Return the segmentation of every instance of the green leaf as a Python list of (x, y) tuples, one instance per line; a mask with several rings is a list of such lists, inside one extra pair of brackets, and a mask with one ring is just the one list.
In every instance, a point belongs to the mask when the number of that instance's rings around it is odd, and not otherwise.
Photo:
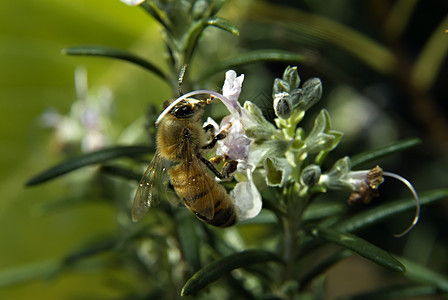
[(228, 70), (235, 67), (257, 62), (266, 61), (298, 62), (302, 62), (305, 58), (303, 56), (292, 52), (277, 50), (271, 50), (260, 50), (248, 52), (226, 60), (217, 63), (212, 65), (202, 73), (198, 75), (195, 79), (196, 82), (201, 82), (207, 79), (214, 74), (223, 71)]
[(321, 15), (309, 13), (302, 10), (292, 8), (291, 6), (283, 6), (273, 2), (259, 1), (255, 1), (251, 7), (251, 11), (248, 16), (249, 20), (266, 24), (266, 28), (278, 27), (286, 31), (283, 37), (287, 43), (304, 46), (311, 41), (315, 46), (318, 43), (325, 47), (337, 47), (353, 55), (373, 69), (384, 74), (392, 74), (397, 66), (397, 62), (391, 50), (368, 36), (341, 23)]
[(130, 62), (138, 65), (154, 73), (167, 82), (169, 82), (168, 76), (159, 68), (150, 62), (140, 57), (128, 52), (123, 50), (110, 47), (102, 46), (81, 46), (77, 47), (74, 47), (62, 49), (62, 54), (69, 55), (79, 55), (94, 56), (109, 57), (118, 59)]
[(108, 251), (112, 250), (116, 247), (117, 243), (117, 239), (112, 236), (108, 237), (102, 236), (97, 236), (86, 242), (77, 249), (66, 255), (63, 259), (63, 266), (68, 266), (76, 263), (79, 261), (84, 260), (92, 256)]
[(176, 52), (180, 50), (172, 50), (180, 47), (184, 49), (184, 55), (183, 62), (188, 65), (191, 60), (197, 46), (199, 38), (202, 33), (206, 27), (206, 23), (201, 20), (198, 20), (191, 25), (188, 30), (184, 35), (182, 46), (176, 46), (176, 42), (172, 41), (169, 44), (170, 49), (172, 49), (171, 52)]
[(406, 276), (411, 279), (420, 283), (433, 285), (437, 287), (445, 292), (448, 292), (448, 280), (447, 276), (438, 273), (423, 266), (419, 265), (404, 258), (400, 257), (399, 259), (406, 267), (407, 273), (406, 271)]
[(143, 222), (138, 222), (137, 224), (133, 224), (133, 226), (129, 227), (117, 240), (117, 242), (114, 247), (113, 251), (118, 252), (124, 252), (128, 249), (129, 245), (133, 243), (137, 240), (139, 240), (144, 237), (156, 241), (158, 237), (152, 233), (152, 229), (155, 227), (153, 223)]
[(240, 33), (238, 28), (228, 20), (217, 17), (214, 17), (207, 19), (206, 24), (210, 26), (214, 26), (224, 30), (237, 36), (239, 36)]
[(336, 147), (342, 137), (343, 133), (332, 129), (331, 121), (329, 113), (326, 109), (322, 109), (318, 116), (316, 118), (312, 129), (308, 136), (306, 137), (305, 142), (308, 153), (317, 153), (321, 151), (330, 151)]
[(241, 278), (238, 276), (234, 276), (233, 274), (229, 274), (226, 278), (228, 283), (227, 284), (232, 287), (232, 294), (236, 296), (236, 295), (241, 299), (254, 300), (258, 299), (257, 297), (253, 295), (252, 291), (247, 288), (245, 284), (246, 282), (245, 278)]
[(146, 1), (145, 1), (140, 4), (141, 9), (142, 8), (150, 15), (162, 25), (166, 30), (170, 31), (170, 27), (168, 26), (169, 20), (168, 22), (167, 17), (164, 11), (160, 10), (154, 3)]
[(211, 17), (203, 21), (204, 20), (199, 20), (193, 24), (185, 35), (183, 48), (185, 49), (185, 55), (184, 59), (185, 63), (188, 63), (193, 55), (198, 42), (198, 40), (204, 29), (210, 26), (214, 26), (229, 32), (238, 36), (239, 35), (239, 31), (237, 27), (229, 21), (218, 17)]
[(133, 180), (140, 181), (142, 177), (142, 174), (140, 174), (136, 173), (131, 170), (127, 169), (117, 166), (107, 165), (102, 165), (100, 169), (101, 172), (115, 176)]
[(240, 221), (238, 226), (247, 225), (271, 225), (276, 224), (278, 223), (278, 219), (275, 214), (272, 211), (265, 209), (260, 212), (260, 214), (255, 218), (251, 218), (246, 220)]
[(448, 14), (444, 18), (430, 36), (428, 37), (427, 41), (413, 66), (411, 75), (412, 81), (419, 89), (426, 92), (430, 90), (434, 83), (438, 78), (438, 74), (442, 74), (443, 61), (446, 60), (448, 53), (448, 43), (447, 34), (445, 31), (448, 27)]
[(226, 2), (225, 0), (218, 0), (220, 1), (215, 1), (209, 2), (209, 3), (210, 14), (209, 15), (213, 16), (217, 14), (222, 7)]
[[(336, 229), (341, 232), (351, 232), (371, 225), (400, 213), (406, 210), (415, 208), (415, 200), (412, 198), (407, 198), (379, 206), (363, 213), (360, 213), (336, 225)], [(419, 194), (420, 205), (427, 205), (440, 199), (448, 197), (448, 189), (438, 189), (436, 190), (429, 191)]]
[(397, 260), (393, 257), (387, 252), (370, 243), (363, 239), (351, 234), (346, 234), (330, 229), (326, 229), (316, 228), (311, 231), (312, 235), (327, 241), (335, 243), (349, 249), (370, 260), (388, 269), (393, 271), (402, 273), (406, 271), (405, 267)]
[(196, 218), (187, 210), (179, 210), (175, 212), (174, 216), (176, 220), (175, 222), (177, 230), (177, 234), (182, 252), (190, 268), (191, 274), (195, 272), (200, 269), (201, 265), (200, 260), (200, 247), (201, 243), (197, 231), (198, 227), (198, 223)]
[(345, 296), (341, 298), (338, 298), (338, 300), (381, 300), (404, 299), (413, 299), (417, 297), (434, 295), (438, 293), (438, 288), (434, 286), (423, 286), (407, 285), (405, 286), (401, 285), (399, 286), (392, 286), (370, 292), (362, 293), (354, 295), (349, 296)]
[(76, 205), (87, 203), (91, 203), (92, 199), (91, 197), (86, 197), (81, 194), (87, 193), (82, 189), (78, 189), (75, 193), (71, 193), (62, 197), (46, 200), (44, 202), (40, 203), (35, 206), (33, 211), (39, 215), (46, 215), (60, 211), (65, 209), (72, 208)]
[(231, 271), (238, 268), (247, 267), (259, 263), (265, 263), (269, 261), (282, 262), (282, 260), (275, 254), (271, 252), (260, 250), (248, 250), (241, 252), (232, 254), (222, 258), (209, 264), (197, 272), (187, 281), (182, 290), (181, 295), (184, 296), (194, 294), (211, 283), (217, 280), (224, 275), (228, 274)]
[(328, 269), (340, 261), (346, 258), (351, 256), (353, 253), (352, 251), (345, 249), (334, 254), (324, 260), (315, 267), (302, 278), (301, 278), (300, 282), (300, 286), (302, 287), (306, 285), (318, 276), (323, 273)]
[(384, 146), (371, 150), (355, 155), (351, 157), (351, 164), (352, 168), (359, 166), (368, 162), (399, 152), (403, 151), (420, 144), (421, 140), (417, 138), (410, 138), (399, 141), (395, 142), (389, 145)]
[(109, 148), (67, 159), (67, 160), (35, 176), (26, 183), (26, 186), (30, 186), (42, 183), (50, 180), (85, 166), (94, 164), (121, 157), (128, 157), (137, 156), (151, 152), (151, 148), (147, 146), (118, 146), (120, 147)]
[(384, 32), (387, 33), (389, 40), (399, 40), (402, 36), (408, 25), (414, 15), (415, 10), (418, 6), (419, 0), (399, 0), (392, 4), (388, 12), (387, 17), (384, 21)]
[(306, 209), (302, 217), (304, 222), (313, 221), (340, 214), (344, 212), (346, 208), (346, 205), (336, 202), (331, 202), (329, 203), (311, 203)]
[(109, 251), (113, 251), (117, 244), (117, 239), (112, 236), (107, 237), (103, 236), (97, 236), (90, 239), (79, 246), (63, 257), (60, 261), (59, 266), (52, 271), (54, 273), (48, 274), (47, 278), (54, 278), (59, 275), (63, 272), (68, 270), (72, 268), (88, 266), (90, 264), (94, 262), (87, 259), (91, 259), (97, 255)]
[(56, 271), (59, 267), (60, 263), (56, 260), (48, 260), (34, 263), (33, 263), (17, 267), (6, 269), (0, 271), (0, 288), (1, 288), (34, 280), (43, 278), (47, 278)]

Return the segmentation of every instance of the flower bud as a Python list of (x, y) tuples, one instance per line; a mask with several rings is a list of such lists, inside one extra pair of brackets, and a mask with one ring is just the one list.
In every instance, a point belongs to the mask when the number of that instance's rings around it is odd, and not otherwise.
[(290, 92), (290, 96), (289, 99), (291, 104), (293, 108), (296, 108), (298, 106), (300, 98), (301, 98), (302, 94), (302, 89), (298, 88), (296, 89), (295, 89)]
[(283, 119), (287, 119), (291, 116), (292, 112), (292, 105), (290, 101), (290, 97), (288, 93), (284, 92), (282, 93), (276, 94), (274, 98), (274, 109), (275, 113), (279, 118)]
[(289, 83), (279, 78), (276, 78), (274, 81), (272, 97), (275, 98), (275, 95), (280, 93), (287, 92), (289, 93), (290, 89)]
[(305, 111), (307, 110), (320, 100), (320, 99), (322, 95), (322, 84), (320, 79), (316, 77), (317, 78), (312, 78), (308, 80), (303, 84), (302, 89), (302, 94), (300, 98), (299, 99), (298, 108)]
[(310, 165), (303, 169), (301, 176), (301, 181), (303, 185), (310, 186), (314, 185), (319, 182), (319, 181), (321, 174), (321, 169), (319, 166), (315, 165)]
[(300, 84), (301, 80), (298, 74), (297, 70), (297, 66), (291, 67), (292, 66), (288, 66), (285, 70), (282, 79), (285, 81), (289, 84), (290, 91), (296, 89), (297, 89)]
[(192, 14), (191, 14), (194, 20), (198, 20), (202, 18), (205, 15), (209, 5), (207, 1), (203, 0), (198, 0), (194, 2), (192, 9)]

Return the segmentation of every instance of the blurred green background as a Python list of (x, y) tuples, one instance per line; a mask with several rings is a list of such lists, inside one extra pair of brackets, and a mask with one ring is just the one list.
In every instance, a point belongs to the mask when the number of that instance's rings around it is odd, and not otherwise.
[[(53, 147), (51, 131), (40, 126), (42, 113), (52, 107), (66, 115), (76, 98), (74, 83), (74, 69), (81, 65), (86, 67), (89, 87), (107, 86), (115, 95), (115, 127), (124, 129), (145, 111), (149, 103), (158, 103), (171, 96), (169, 87), (155, 76), (136, 66), (104, 58), (61, 56), (61, 48), (79, 45), (105, 45), (130, 50), (164, 68), (164, 49), (159, 27), (141, 9), (126, 6), (117, 0), (83, 0), (61, 1), (18, 0), (0, 2), (0, 102), (2, 118), (0, 125), (0, 238), (0, 270), (7, 270), (15, 267), (62, 257), (82, 242), (105, 232), (117, 232), (114, 207), (103, 205), (100, 201), (43, 214), (42, 204), (77, 192), (76, 174), (71, 174), (71, 186), (64, 177), (47, 184), (25, 189), (23, 184), (32, 176), (67, 157)], [(334, 156), (349, 155), (405, 137), (421, 137), (423, 142), (422, 146), (384, 162), (385, 169), (401, 174), (413, 182), (418, 191), (446, 186), (448, 159), (447, 104), (446, 100), (448, 81), (446, 52), (448, 35), (445, 31), (448, 8), (445, 1), (434, 1), (430, 4), (412, 0), (401, 8), (392, 5), (406, 1), (341, 1), (245, 1), (226, 6), (222, 14), (241, 29), (241, 38), (228, 37), (229, 43), (221, 47), (211, 34), (205, 37), (214, 43), (200, 49), (207, 59), (194, 61), (198, 69), (222, 55), (266, 48), (280, 48), (304, 54), (306, 59), (298, 71), (303, 78), (320, 76), (324, 85), (324, 99), (321, 105), (329, 108), (336, 129), (347, 133)], [(423, 211), (421, 223), (414, 232), (413, 238), (398, 240), (391, 238), (391, 234), (399, 232), (410, 221), (405, 218), (385, 229), (387, 233), (367, 232), (371, 241), (379, 245), (407, 251), (410, 257), (423, 253), (417, 260), (446, 273), (448, 267), (446, 221), (448, 208), (445, 201)], [(67, 299), (69, 295), (87, 295), (91, 298), (113, 297), (119, 288), (114, 283), (114, 276), (126, 282), (124, 267), (96, 272), (87, 270), (0, 289), (0, 299), (26, 299), (37, 294), (39, 299)], [(273, 78), (280, 76), (286, 64), (267, 63), (238, 69), (239, 73), (246, 73), (247, 86), (243, 97), (262, 101), (270, 96)], [(377, 42), (372, 44), (355, 34), (344, 40), (350, 33), (327, 20), (336, 21)], [(441, 43), (433, 48), (443, 51), (441, 59), (438, 52), (421, 56), (431, 37)], [(391, 199), (407, 191), (394, 186), (384, 189)], [(285, 9), (269, 10), (269, 5), (281, 4), (292, 9), (285, 16)], [(413, 5), (413, 13), (406, 19), (406, 9)], [(391, 7), (397, 9), (396, 18), (391, 18)], [(409, 81), (415, 72), (417, 81)], [(213, 87), (218, 90), (220, 80)]]
[[(24, 184), (29, 177), (66, 158), (51, 145), (51, 131), (41, 126), (41, 114), (51, 106), (66, 115), (76, 98), (74, 86), (74, 69), (81, 64), (87, 68), (89, 87), (106, 86), (116, 95), (116, 122), (126, 127), (146, 109), (147, 103), (154, 99), (170, 97), (168, 87), (157, 78), (138, 67), (121, 62), (105, 59), (70, 57), (61, 55), (61, 48), (78, 45), (105, 45), (126, 49), (131, 49), (145, 57), (156, 56), (161, 61), (163, 46), (155, 24), (140, 9), (127, 6), (118, 1), (103, 0), (97, 1), (51, 1), (27, 0), (23, 1), (0, 1), (0, 102), (2, 118), (0, 125), (0, 192), (1, 196), (0, 207), (0, 269), (4, 270), (27, 264), (60, 257), (78, 245), (80, 241), (90, 238), (100, 232), (116, 230), (114, 211), (106, 205), (87, 205), (43, 215), (39, 205), (46, 200), (61, 198), (76, 190), (68, 191), (65, 179), (57, 180), (51, 184), (25, 189)], [(31, 284), (10, 287), (0, 290), (0, 299), (26, 299), (30, 297), (41, 299), (63, 299), (73, 291), (84, 291), (93, 297), (97, 292), (106, 295), (112, 288), (100, 280), (102, 276), (88, 275), (71, 275), (59, 277), (51, 281), (37, 281)], [(141, 52), (142, 45), (152, 45)]]

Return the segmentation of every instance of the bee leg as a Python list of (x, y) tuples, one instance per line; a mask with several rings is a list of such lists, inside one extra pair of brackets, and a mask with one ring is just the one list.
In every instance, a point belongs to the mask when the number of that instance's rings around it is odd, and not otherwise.
[(210, 137), (209, 142), (211, 142), (212, 141), (214, 136), (215, 136), (215, 129), (213, 125), (211, 124), (209, 124), (205, 126), (204, 125), (203, 129), (205, 133), (209, 132), (210, 133)]
[(219, 156), (211, 159), (214, 163), (218, 163), (222, 161), (223, 160), (227, 160), (224, 165), (221, 172), (218, 171), (211, 161), (208, 160), (202, 157), (200, 157), (200, 159), (215, 175), (217, 177), (221, 180), (225, 180), (230, 178), (232, 174), (236, 171), (238, 162), (234, 160), (230, 160), (227, 156), (225, 157)]
[(202, 145), (202, 149), (211, 149), (215, 146), (217, 141), (224, 139), (227, 135), (227, 131), (221, 131), (221, 132), (214, 136), (213, 137), (210, 141), (210, 142), (203, 146)]
[(209, 143), (203, 146), (202, 145), (202, 149), (211, 149), (215, 146), (216, 142), (223, 139), (227, 136), (227, 132), (228, 130), (232, 125), (230, 122), (229, 125), (224, 129), (220, 131), (217, 135), (213, 135), (214, 131), (213, 125), (209, 124), (206, 126), (204, 128), (205, 131), (211, 131), (213, 137), (212, 138)]
[(213, 157), (208, 160), (215, 165), (217, 165), (223, 162), (227, 162), (230, 161), (230, 157), (226, 154), (219, 156), (217, 156)]
[(226, 179), (230, 178), (232, 175), (237, 169), (238, 162), (235, 160), (230, 160), (226, 161), (221, 171), (222, 176)]
[(205, 158), (201, 156), (202, 157), (199, 157), (202, 162), (214, 173), (214, 175), (220, 179), (222, 178), (222, 176), (221, 174), (210, 161)]
[(217, 165), (224, 161), (226, 161), (226, 158), (225, 160), (224, 156), (216, 156), (209, 159), (209, 160), (212, 164)]
[(206, 132), (210, 131), (213, 137), (214, 135), (214, 126), (211, 124), (209, 124), (203, 127), (203, 128), (205, 132)]

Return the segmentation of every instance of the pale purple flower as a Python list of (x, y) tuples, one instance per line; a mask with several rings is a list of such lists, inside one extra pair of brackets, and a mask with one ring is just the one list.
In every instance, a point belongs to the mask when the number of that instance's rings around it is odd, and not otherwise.
[(225, 104), (231, 114), (223, 118), (219, 127), (217, 127), (215, 122), (211, 122), (211, 118), (207, 119), (209, 123), (215, 126), (216, 133), (223, 130), (227, 130), (227, 137), (224, 139), (218, 142), (216, 153), (218, 155), (228, 155), (231, 159), (239, 162), (239, 169), (245, 169), (248, 159), (251, 140), (245, 133), (243, 118), (249, 115), (239, 103), (238, 98), (241, 92), (242, 85), (244, 78), (243, 74), (237, 77), (236, 71), (230, 70), (226, 72), (226, 78), (223, 87), (223, 98), (220, 100)]
[(239, 96), (241, 92), (242, 86), (244, 79), (244, 74), (237, 77), (237, 73), (232, 70), (226, 71), (226, 76), (222, 90), (224, 96), (229, 100), (223, 102), (231, 113), (232, 114), (237, 113), (241, 113), (241, 106), (238, 101)]
[(247, 181), (242, 181), (238, 183), (230, 194), (235, 201), (235, 205), (239, 208), (239, 219), (244, 220), (257, 216), (261, 210), (262, 203), (261, 196), (257, 188), (253, 182), (252, 175), (256, 166), (248, 163), (250, 154), (251, 139), (246, 135), (244, 124), (250, 121), (250, 114), (242, 107), (238, 101), (244, 79), (244, 75), (237, 76), (236, 71), (230, 70), (226, 72), (226, 78), (222, 89), (224, 97), (220, 98), (231, 114), (223, 118), (219, 127), (211, 118), (208, 118), (206, 124), (212, 124), (217, 132), (224, 130), (228, 131), (225, 139), (218, 141), (216, 155), (228, 155), (230, 159), (238, 161), (238, 172), (246, 177)]
[(401, 176), (394, 173), (385, 172), (378, 166), (369, 170), (351, 171), (351, 163), (349, 157), (344, 157), (336, 162), (329, 172), (320, 176), (319, 184), (325, 185), (328, 189), (341, 190), (350, 190), (351, 192), (348, 202), (353, 203), (361, 202), (366, 203), (370, 202), (372, 198), (378, 196), (378, 188), (384, 181), (384, 176), (394, 178), (405, 184), (412, 194), (416, 202), (416, 210), (414, 218), (410, 226), (401, 233), (394, 236), (401, 237), (408, 233), (418, 223), (420, 212), (420, 203), (418, 195), (416, 191), (410, 182)]
[(239, 163), (245, 164), (248, 159), (251, 140), (245, 133), (243, 125), (240, 119), (239, 114), (235, 113), (230, 115), (223, 118), (217, 132), (227, 129), (227, 137), (219, 142), (218, 143), (216, 154), (219, 155), (228, 155), (230, 159), (239, 161)]
[(95, 95), (89, 93), (87, 85), (87, 73), (84, 68), (78, 67), (75, 71), (75, 84), (77, 99), (71, 106), (69, 115), (62, 115), (54, 111), (48, 111), (43, 114), (43, 124), (47, 127), (54, 128), (54, 138), (57, 145), (61, 145), (61, 149), (68, 148), (67, 146), (80, 145), (82, 152), (91, 152), (105, 147), (109, 143), (110, 135), (109, 129), (110, 125), (110, 115), (112, 108), (112, 94), (108, 89), (104, 88), (100, 89)]

